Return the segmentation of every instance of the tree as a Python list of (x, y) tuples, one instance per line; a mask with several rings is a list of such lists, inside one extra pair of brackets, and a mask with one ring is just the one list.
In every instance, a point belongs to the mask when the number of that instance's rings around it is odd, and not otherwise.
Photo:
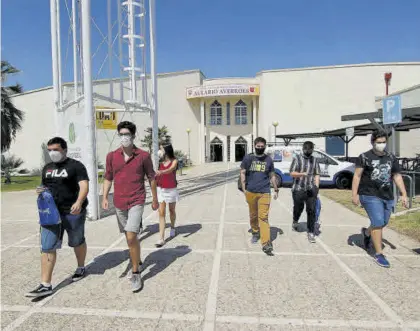
[(18, 84), (10, 86), (4, 86), (8, 76), (19, 72), (19, 70), (14, 67), (6, 61), (1, 61), (1, 78), (2, 82), (1, 93), (1, 151), (3, 152), (9, 149), (12, 141), (16, 137), (16, 133), (22, 128), (22, 122), (24, 117), (23, 112), (15, 107), (12, 102), (10, 97), (14, 94), (23, 92), (22, 86)]
[(1, 168), (2, 174), (5, 178), (5, 184), (10, 184), (11, 182), (11, 177), (16, 174), (17, 170), (24, 162), (22, 159), (17, 157), (13, 155), (11, 155), (7, 157), (3, 155), (1, 157)]
[[(170, 144), (171, 142), (171, 137), (169, 134), (168, 127), (164, 126), (158, 129), (158, 138), (159, 144)], [(153, 130), (150, 126), (144, 131), (147, 133), (143, 139), (142, 138), (141, 143), (143, 147), (147, 147), (149, 152), (151, 152), (153, 143), (152, 138)]]

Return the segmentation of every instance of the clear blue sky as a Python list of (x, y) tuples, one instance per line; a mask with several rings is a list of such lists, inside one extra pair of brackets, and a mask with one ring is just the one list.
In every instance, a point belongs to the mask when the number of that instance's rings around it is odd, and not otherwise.
[[(270, 69), (371, 62), (406, 61), (420, 61), (420, 18), (420, 1), (415, 0), (254, 0), (156, 0), (157, 50), (157, 72), (166, 72), (200, 68), (207, 77), (254, 76), (259, 70)], [(7, 0), (2, 2), (2, 42), (2, 57), (23, 71), (15, 78), (28, 90), (52, 85), (50, 35), (49, 0)], [(92, 12), (101, 27), (106, 28), (106, 0), (92, 0)], [(93, 29), (93, 49), (100, 41), (99, 34)], [(65, 45), (67, 32), (63, 29), (62, 40)], [(64, 81), (72, 79), (70, 73), (66, 71)], [(62, 15), (66, 15), (64, 4), (62, 0)]]

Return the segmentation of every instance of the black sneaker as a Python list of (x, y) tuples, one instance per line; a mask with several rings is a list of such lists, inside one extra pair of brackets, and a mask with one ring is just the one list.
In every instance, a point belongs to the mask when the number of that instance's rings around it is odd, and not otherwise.
[(259, 243), (258, 242), (260, 239), (260, 233), (258, 232), (256, 233), (252, 233), (251, 242), (253, 244)]
[(84, 278), (86, 271), (85, 267), (78, 267), (75, 272), (72, 276), (72, 281), (75, 282), (83, 278)]
[(268, 243), (262, 247), (263, 252), (267, 254), (268, 256), (272, 256), (274, 255), (273, 252), (273, 247), (271, 243)]
[(48, 286), (48, 287), (41, 284), (38, 287), (31, 291), (25, 294), (26, 297), (38, 298), (50, 295), (53, 293), (52, 288), (52, 286)]
[(298, 223), (299, 225), (298, 221), (293, 221), (292, 226), (292, 230), (293, 230), (297, 232), (298, 228)]
[(370, 245), (371, 239), (371, 237), (367, 235), (367, 228), (364, 228), (364, 226), (361, 230), (362, 238), (363, 238), (362, 242), (363, 246), (366, 250), (368, 250)]

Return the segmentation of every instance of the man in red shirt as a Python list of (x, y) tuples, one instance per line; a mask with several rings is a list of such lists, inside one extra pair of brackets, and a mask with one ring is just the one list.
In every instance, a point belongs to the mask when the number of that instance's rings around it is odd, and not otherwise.
[(157, 196), (157, 191), (155, 179), (155, 174), (150, 154), (136, 147), (133, 142), (136, 134), (136, 125), (131, 122), (126, 121), (119, 123), (117, 128), (118, 134), (121, 140), (121, 148), (109, 153), (106, 159), (106, 170), (104, 178), (102, 207), (107, 210), (109, 206), (108, 197), (112, 182), (114, 182), (114, 202), (119, 228), (121, 233), (125, 233), (132, 264), (132, 273), (130, 277), (132, 284), (132, 291), (136, 292), (142, 289), (143, 283), (140, 274), (139, 265), (141, 264), (140, 253), (140, 246), (137, 236), (142, 225), (142, 218), (146, 196), (144, 177), (148, 178), (153, 196), (152, 209), (157, 210), (159, 206)]

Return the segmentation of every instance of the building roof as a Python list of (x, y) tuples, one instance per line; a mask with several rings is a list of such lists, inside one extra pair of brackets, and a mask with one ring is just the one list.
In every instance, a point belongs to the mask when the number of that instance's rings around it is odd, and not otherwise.
[(257, 73), (257, 75), (264, 73), (284, 72), (299, 71), (316, 70), (320, 70), (337, 69), (342, 68), (365, 67), (388, 66), (409, 66), (413, 65), (420, 66), (420, 62), (385, 62), (383, 63), (372, 63), (350, 64), (341, 65), (321, 66), (310, 67), (294, 68), (285, 68), (281, 69), (263, 70)]
[[(188, 70), (175, 72), (159, 73), (158, 72), (157, 77), (164, 77), (180, 75), (185, 74), (198, 73), (203, 77), (201, 78), (205, 79), (205, 76), (201, 70), (197, 69), (192, 69), (194, 70)], [(46, 90), (51, 89), (54, 87), (52, 86), (49, 86), (45, 87), (31, 90), (25, 91), (21, 93), (12, 95), (11, 97), (15, 97), (38, 92)], [(113, 78), (111, 79), (102, 79), (94, 80), (92, 81), (93, 85), (112, 81), (120, 81), (121, 79), (122, 78)], [(64, 85), (62, 86), (72, 86), (74, 82), (67, 82), (62, 84)], [(128, 81), (130, 77), (125, 77), (121, 80)], [(147, 75), (146, 78), (151, 76)]]

